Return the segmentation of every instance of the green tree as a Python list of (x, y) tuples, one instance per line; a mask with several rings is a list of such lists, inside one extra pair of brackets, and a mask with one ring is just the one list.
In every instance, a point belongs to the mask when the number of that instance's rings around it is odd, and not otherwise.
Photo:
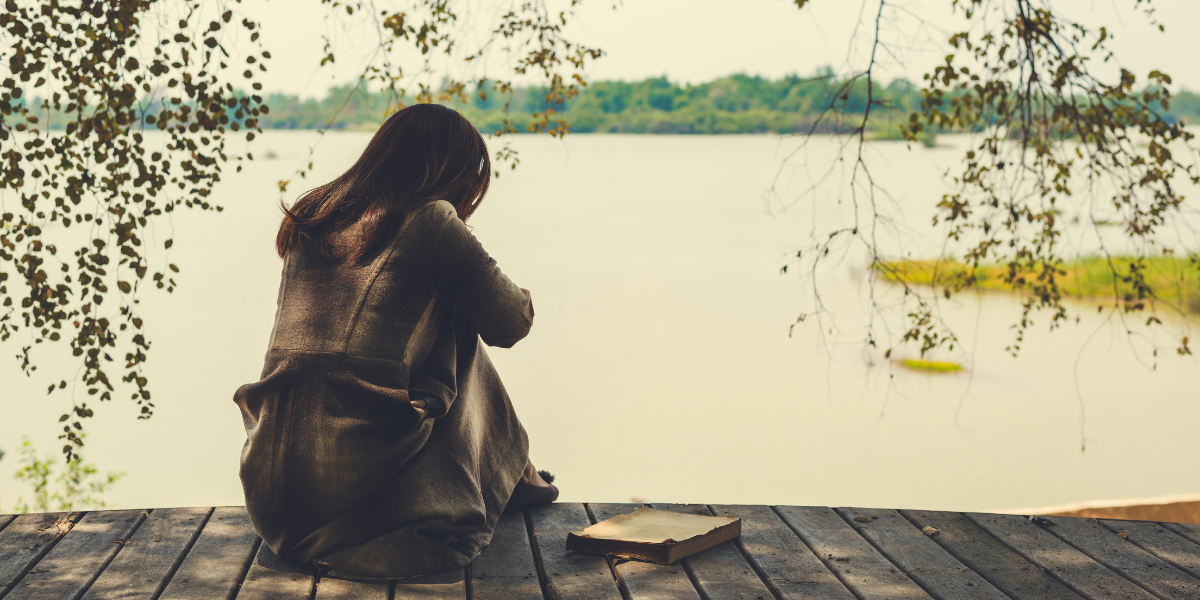
[[(891, 0), (877, 1), (868, 63), (840, 83), (825, 118), (850, 123), (854, 141), (842, 159), (852, 165), (848, 183), (853, 217), (816, 227), (791, 266), (810, 276), (854, 247), (864, 250), (878, 275), (904, 286), (904, 295), (894, 303), (871, 285), (872, 318), (864, 343), (886, 348), (885, 357), (901, 345), (914, 344), (922, 354), (955, 347), (959, 339), (939, 317), (939, 302), (967, 289), (1008, 289), (1025, 297), (1008, 350), (1016, 354), (1037, 313), (1045, 313), (1051, 330), (1076, 316), (1065, 302), (1064, 280), (1103, 264), (1113, 313), (1132, 333), (1132, 319), (1151, 327), (1163, 328), (1162, 311), (1185, 314), (1187, 300), (1162, 287), (1196, 281), (1197, 254), (1180, 258), (1162, 236), (1185, 218), (1179, 182), (1200, 183), (1200, 175), (1187, 159), (1172, 154), (1193, 139), (1180, 120), (1165, 112), (1173, 105), (1169, 75), (1154, 69), (1142, 78), (1123, 68), (1112, 68), (1112, 76), (1095, 73), (1093, 65), (1114, 64), (1107, 28), (1089, 28), (1034, 0), (950, 0), (949, 7), (964, 24), (948, 36), (946, 61), (924, 75), (919, 102), (905, 106), (909, 114), (898, 133), (912, 142), (931, 130), (975, 132), (975, 146), (965, 151), (961, 166), (948, 174), (956, 190), (937, 199), (937, 222), (946, 226), (947, 247), (962, 253), (933, 260), (933, 274), (926, 274), (894, 252), (895, 231), (889, 225), (890, 200), (872, 177), (870, 160), (863, 150), (874, 114), (897, 106), (889, 91), (907, 97), (903, 83), (884, 87), (874, 74), (880, 57), (896, 53), (884, 24), (900, 17)], [(1063, 215), (1076, 215), (1094, 230), (1101, 246), (1098, 260), (1070, 256), (1062, 240), (1068, 221)], [(821, 301), (816, 278), (810, 278), (815, 300), (796, 322), (817, 321), (824, 330), (831, 312)], [(1097, 231), (1111, 221), (1123, 224), (1128, 250), (1111, 249)], [(1128, 5), (1161, 30), (1150, 0), (1128, 0)], [(1191, 354), (1185, 323), (1172, 331), (1178, 354)], [(1155, 272), (1164, 254), (1175, 272), (1164, 278)], [(980, 274), (999, 273), (981, 286)], [(890, 336), (898, 314), (904, 326)]]
[[(67, 466), (79, 464), (76, 452), (84, 445), (83, 424), (101, 402), (124, 393), (141, 406), (142, 419), (154, 414), (151, 388), (143, 368), (151, 353), (138, 305), (153, 298), (147, 287), (173, 293), (179, 268), (168, 261), (172, 240), (155, 238), (155, 223), (179, 209), (222, 210), (209, 197), (226, 170), (254, 157), (229, 145), (234, 138), (252, 142), (271, 110), (257, 79), (271, 58), (258, 23), (237, 14), (238, 1), (217, 4), (195, 0), (6, 0), (0, 14), (0, 54), (9, 67), (0, 91), (0, 340), (18, 346), (18, 367), (29, 377), (36, 371), (38, 352), (69, 352), (80, 361), (78, 398), (65, 373), (52, 375), (46, 392), (71, 394), (74, 407), (60, 418)], [(374, 121), (407, 102), (460, 101), (512, 95), (511, 76), (542, 77), (544, 105), (519, 122), (502, 113), (495, 134), (530, 131), (562, 135), (568, 129), (551, 108), (572, 99), (584, 83), (580, 70), (600, 52), (567, 39), (561, 34), (576, 1), (523, 3), (500, 15), (481, 44), (470, 46), (459, 39), (457, 26), (464, 1), (416, 0), (406, 11), (380, 10), (371, 2), (322, 0), (332, 25), (361, 20), (375, 24), (379, 48), (360, 73), (358, 88), (371, 85), (384, 90), (387, 101), (370, 106)], [(437, 91), (414, 76), (429, 72), (427, 57), (435, 53), (478, 64), (501, 52), (507, 61), (499, 79), (445, 80)], [(321, 66), (337, 61), (329, 38)], [(498, 159), (515, 160), (515, 152), (501, 146)], [(313, 126), (313, 119), (298, 118), (294, 126)], [(406, 53), (419, 57), (402, 65), (398, 59)], [(342, 101), (353, 110), (350, 92)]]
[(29, 439), (23, 439), (21, 449), (21, 466), (14, 475), (16, 479), (28, 483), (32, 488), (32, 498), (19, 497), (13, 510), (18, 513), (102, 509), (107, 506), (102, 497), (125, 474), (110, 471), (101, 475), (93, 465), (83, 462), (79, 455), (72, 456), (64, 465), (56, 466), (57, 462), (51, 454), (40, 457)]

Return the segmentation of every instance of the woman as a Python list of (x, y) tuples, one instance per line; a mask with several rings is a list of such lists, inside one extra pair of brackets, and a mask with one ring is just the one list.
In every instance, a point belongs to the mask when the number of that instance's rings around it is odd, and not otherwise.
[(284, 262), (277, 311), (261, 380), (238, 389), (234, 397), (242, 412), (248, 438), (240, 461), (247, 508), (256, 531), (276, 554), (349, 578), (399, 578), (465, 566), (487, 545), (501, 512), (556, 499), (558, 492), (529, 463), (526, 434), (481, 343), (509, 348), (528, 333), (534, 314), (529, 292), (514, 285), (498, 268), (464, 224), (486, 195), (491, 173), (486, 144), (474, 127), (453, 109), (421, 103), (398, 111), (383, 124), (356, 163), (339, 178), (304, 195), (284, 216), (275, 245)]

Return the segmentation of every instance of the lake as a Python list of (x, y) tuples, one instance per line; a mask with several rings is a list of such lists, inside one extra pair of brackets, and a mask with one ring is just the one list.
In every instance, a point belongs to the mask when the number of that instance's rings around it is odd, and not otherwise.
[[(1196, 357), (1178, 357), (1169, 336), (1159, 334), (1156, 358), (1136, 322), (1130, 336), (1110, 311), (1097, 314), (1094, 301), (1075, 304), (1082, 319), (1048, 333), (1048, 315), (1038, 313), (1017, 358), (1005, 351), (1020, 310), (1017, 296), (964, 294), (942, 303), (941, 315), (963, 339), (955, 352), (937, 355), (968, 365), (964, 374), (934, 375), (899, 369), (862, 341), (870, 311), (865, 256), (851, 247), (815, 279), (833, 321), (808, 320), (789, 337), (789, 325), (814, 306), (811, 281), (781, 269), (807, 240), (814, 222), (849, 218), (848, 163), (835, 163), (837, 139), (816, 137), (782, 177), (786, 200), (816, 181), (814, 196), (785, 210), (763, 196), (796, 141), (772, 136), (660, 136), (572, 135), (565, 139), (515, 137), (522, 164), (499, 178), (470, 225), (504, 271), (532, 294), (537, 316), (531, 335), (512, 349), (489, 349), (530, 437), (533, 463), (554, 473), (565, 501), (621, 502), (638, 501), (908, 507), (941, 510), (999, 510), (1091, 500), (1200, 493), (1200, 374)], [(145, 288), (141, 310), (153, 347), (147, 370), (157, 407), (153, 419), (138, 421), (134, 404), (119, 398), (96, 408), (85, 457), (102, 468), (128, 473), (106, 498), (116, 508), (242, 504), (237, 458), (245, 436), (232, 391), (259, 376), (273, 317), (281, 264), (272, 247), (279, 217), (277, 184), (305, 161), (314, 133), (269, 131), (252, 145), (256, 159), (241, 174), (229, 174), (214, 192), (223, 213), (176, 212), (156, 225), (154, 244), (173, 236), (169, 259), (182, 269), (174, 295)], [(948, 188), (940, 174), (957, 163), (967, 139), (943, 135), (937, 149), (878, 141), (866, 149), (877, 181), (894, 199), (892, 214), (913, 256), (932, 256), (944, 240), (930, 224), (934, 204)], [(57, 416), (72, 405), (67, 393), (45, 394), (47, 380), (24, 377), (11, 362), (4, 367), (0, 507), (8, 509), (26, 489), (7, 475), (16, 470), (19, 438), (27, 434), (44, 453), (59, 448)], [(324, 182), (354, 161), (370, 134), (332, 133), (317, 145), (315, 182)], [(48, 381), (77, 368), (63, 348), (46, 347), (33, 354)], [(884, 301), (895, 300), (895, 289), (875, 284)]]

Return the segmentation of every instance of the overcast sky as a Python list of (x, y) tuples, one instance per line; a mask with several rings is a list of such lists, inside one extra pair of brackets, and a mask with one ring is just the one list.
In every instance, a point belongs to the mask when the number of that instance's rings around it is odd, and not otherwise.
[[(585, 0), (569, 33), (580, 41), (602, 48), (607, 54), (587, 70), (591, 79), (635, 80), (662, 75), (676, 82), (696, 83), (739, 72), (774, 77), (795, 73), (806, 75), (827, 64), (842, 72), (860, 68), (864, 65), (878, 0), (812, 0), (802, 11), (790, 0), (625, 0), (614, 10), (612, 0)], [(266, 90), (321, 97), (330, 85), (353, 81), (364, 57), (373, 50), (367, 24), (348, 30), (323, 18), (329, 9), (316, 0), (245, 0), (239, 11), (262, 22), (264, 39), (273, 56), (263, 82)], [(1200, 91), (1200, 44), (1191, 25), (1200, 23), (1200, 0), (1155, 0), (1157, 19), (1167, 27), (1162, 34), (1132, 8), (1135, 0), (1053, 0), (1054, 9), (1091, 25), (1107, 25), (1115, 38), (1113, 47), (1121, 64), (1142, 78), (1150, 69), (1161, 69), (1174, 76), (1175, 86)], [(950, 15), (950, 0), (910, 0), (895, 2), (882, 25), (883, 36), (896, 48), (896, 56), (880, 54), (882, 77), (906, 76), (915, 80), (948, 52), (944, 39), (956, 23)], [(510, 1), (464, 0), (467, 27), (485, 28)], [(339, 58), (332, 68), (316, 68), (323, 54), (322, 33), (332, 34)], [(859, 42), (851, 43), (857, 26)]]

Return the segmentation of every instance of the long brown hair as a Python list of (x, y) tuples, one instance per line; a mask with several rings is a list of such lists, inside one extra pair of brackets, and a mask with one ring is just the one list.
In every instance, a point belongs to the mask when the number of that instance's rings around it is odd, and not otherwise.
[[(337, 263), (344, 257), (351, 262), (360, 263), (370, 258), (395, 231), (406, 213), (430, 200), (446, 200), (455, 206), (459, 218), (466, 221), (482, 201), (489, 187), (491, 170), (486, 144), (477, 130), (461, 115), (452, 109), (437, 104), (414, 104), (397, 111), (384, 122), (354, 165), (333, 181), (305, 193), (290, 209), (282, 205), (284, 216), (276, 240), (277, 253), (282, 257), (295, 246), (315, 252), (327, 261)], [(358, 239), (339, 243), (335, 238), (336, 234), (361, 221), (363, 233)]]

